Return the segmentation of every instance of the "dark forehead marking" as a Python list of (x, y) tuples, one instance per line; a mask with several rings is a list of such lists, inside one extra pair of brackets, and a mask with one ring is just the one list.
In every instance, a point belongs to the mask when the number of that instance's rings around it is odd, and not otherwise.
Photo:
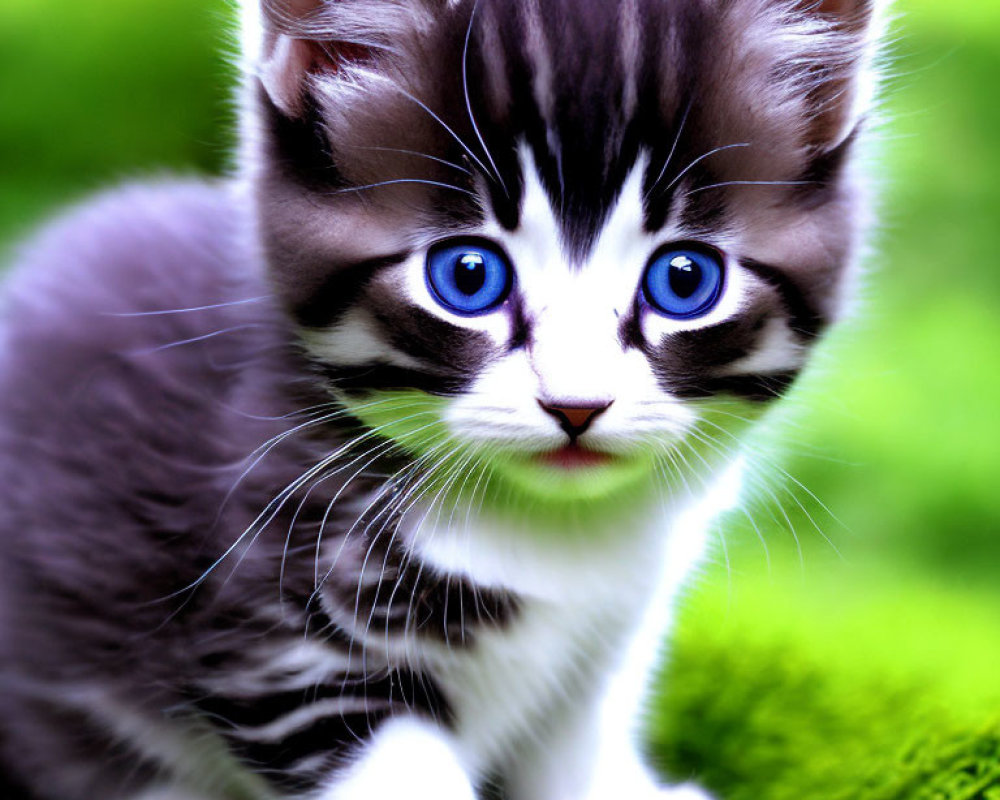
[[(642, 101), (644, 112), (642, 127), (644, 143), (650, 153), (644, 188), (645, 216), (644, 225), (648, 233), (662, 228), (678, 193), (713, 182), (708, 170), (710, 146), (705, 143), (714, 140), (714, 131), (706, 130), (701, 118), (709, 87), (703, 86), (714, 50), (703, 45), (715, 38), (718, 21), (711, 20), (705, 7), (698, 3), (678, 3), (658, 12), (656, 38), (650, 37), (645, 54), (647, 65)], [(720, 196), (713, 191), (689, 196), (689, 222), (695, 227), (713, 225), (720, 220), (725, 211), (716, 205)], [(662, 59), (658, 50), (672, 40), (674, 60), (666, 67), (670, 74), (662, 74)], [(674, 102), (664, 108), (662, 99), (665, 80), (671, 80), (674, 90)]]
[(491, 149), (516, 156), (517, 142), (528, 144), (541, 182), (559, 219), (564, 245), (572, 257), (582, 257), (593, 244), (639, 151), (639, 141), (622, 109), (626, 78), (622, 67), (619, 4), (593, 0), (549, 0), (537, 3), (530, 14), (525, 3), (508, 0), (485, 0), (491, 11), (479, 18), (498, 21), (496, 32), (506, 56), (501, 64), (487, 63), (484, 53), (477, 66), (477, 77), (484, 86), (502, 83), (509, 87), (510, 106), (495, 114), (484, 101), (481, 112), (488, 121), (486, 140)]
[[(435, 67), (433, 113), (443, 124), (435, 129), (445, 146), (441, 155), (480, 176), (494, 216), (504, 229), (513, 230), (518, 227), (522, 190), (522, 183), (516, 151), (511, 145), (507, 118), (496, 110), (494, 99), (488, 95), (492, 75), (498, 66), (488, 64), (479, 45), (482, 35), (475, 35), (476, 25), (492, 24), (477, 1), (463, 4), (458, 8), (442, 12), (432, 40), (423, 55), (429, 69)], [(450, 208), (456, 198), (444, 197), (445, 202), (436, 210), (444, 223), (468, 224), (469, 219), (481, 216), (468, 200), (458, 215), (452, 215)]]
[[(622, 22), (623, 4), (604, 0), (546, 0), (529, 5), (525, 0), (480, 0), (481, 8), (473, 24), (495, 24), (489, 33), (500, 40), (504, 58), (492, 64), (487, 48), (470, 52), (469, 74), (480, 93), (472, 99), (472, 109), (484, 141), (503, 178), (514, 186), (506, 195), (489, 186), (496, 215), (506, 227), (516, 227), (517, 212), (511, 214), (511, 200), (519, 200), (524, 186), (516, 154), (518, 142), (526, 143), (560, 225), (564, 247), (574, 261), (582, 262), (592, 247), (641, 152), (650, 153), (644, 183), (645, 227), (652, 232), (662, 227), (677, 187), (674, 178), (702, 154), (697, 143), (705, 140), (694, 117), (684, 113), (697, 101), (696, 85), (705, 48), (700, 45), (713, 28), (704, 8), (698, 3), (666, 4), (649, 0), (636, 0), (634, 12), (638, 38), (628, 45)], [(714, 223), (713, 197), (704, 197), (693, 212), (703, 226)], [(508, 87), (509, 103), (492, 102), (484, 93), (497, 84)], [(664, 48), (669, 40), (676, 41), (677, 63), (664, 64)], [(478, 29), (472, 40), (481, 42), (487, 34)], [(634, 91), (634, 103), (626, 102)]]

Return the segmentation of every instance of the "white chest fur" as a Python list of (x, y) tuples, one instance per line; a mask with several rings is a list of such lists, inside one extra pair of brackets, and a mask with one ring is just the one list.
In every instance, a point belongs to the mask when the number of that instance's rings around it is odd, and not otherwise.
[(634, 734), (632, 727), (678, 592), (703, 555), (711, 520), (738, 500), (739, 464), (722, 474), (711, 491), (688, 506), (650, 509), (613, 537), (602, 537), (599, 542), (532, 540), (497, 529), (483, 528), (458, 534), (442, 530), (418, 538), (422, 556), (441, 569), (466, 575), (479, 584), (515, 591), (524, 601), (519, 614), (509, 626), (480, 633), (471, 649), (439, 649), (421, 656), (432, 661), (456, 713), (456, 743), (467, 769), (473, 774), (485, 772), (530, 747), (551, 748), (550, 736), (558, 736), (564, 720), (585, 710), (594, 725), (611, 724), (625, 736)]
[(623, 602), (617, 608), (559, 605), (542, 601), (526, 601), (515, 623), (507, 630), (491, 631), (477, 639), (472, 651), (445, 655), (439, 667), (456, 712), (456, 737), (463, 761), (471, 773), (479, 773), (503, 761), (525, 746), (545, 746), (544, 732), (576, 703), (585, 702), (602, 690), (634, 623), (629, 619), (630, 608)]

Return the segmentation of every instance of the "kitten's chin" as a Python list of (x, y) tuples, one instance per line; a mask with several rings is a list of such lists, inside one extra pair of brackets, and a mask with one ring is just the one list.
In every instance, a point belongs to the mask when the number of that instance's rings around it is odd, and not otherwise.
[(471, 499), (478, 509), (505, 516), (530, 517), (534, 520), (551, 519), (556, 523), (581, 514), (609, 514), (613, 516), (656, 492), (656, 457), (652, 449), (639, 447), (612, 452), (576, 445), (540, 445), (533, 447), (521, 441), (505, 443), (497, 440), (478, 440), (450, 432), (446, 420), (446, 400), (413, 390), (373, 392), (363, 399), (341, 398), (348, 410), (370, 430), (360, 438), (375, 436), (394, 443), (393, 451), (406, 453), (433, 473), (422, 489), (428, 493), (454, 494), (456, 501)]
[(601, 452), (582, 447), (574, 443), (554, 450), (541, 453), (536, 457), (540, 464), (557, 469), (568, 470), (577, 470), (591, 468), (597, 468), (610, 465), (615, 461), (615, 456), (608, 453)]
[(615, 505), (628, 501), (631, 495), (643, 492), (652, 485), (655, 468), (654, 459), (641, 452), (624, 454), (603, 452), (574, 445), (568, 445), (557, 449), (538, 452), (511, 452), (499, 454), (492, 459), (492, 471), (512, 495), (519, 496), (533, 505), (554, 506), (607, 503)]

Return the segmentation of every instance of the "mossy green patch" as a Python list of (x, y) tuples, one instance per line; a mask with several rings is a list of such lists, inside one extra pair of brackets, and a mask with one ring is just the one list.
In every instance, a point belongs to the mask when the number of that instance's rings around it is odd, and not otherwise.
[(980, 591), (958, 586), (923, 587), (889, 568), (859, 570), (843, 563), (811, 564), (806, 575), (794, 561), (778, 558), (771, 577), (740, 571), (730, 578), (718, 571), (694, 593), (682, 615), (673, 650), (650, 720), (650, 746), (658, 763), (675, 778), (695, 778), (725, 800), (997, 800), (1000, 796), (1000, 690), (995, 669), (1000, 660), (1000, 634), (985, 635), (1000, 609)]
[(425, 494), (449, 495), (456, 502), (474, 504), (479, 512), (512, 521), (531, 523), (521, 526), (535, 533), (546, 531), (578, 534), (584, 530), (592, 532), (609, 529), (607, 523), (623, 517), (623, 509), (646, 507), (662, 488), (654, 450), (639, 448), (627, 454), (614, 456), (608, 463), (573, 469), (561, 469), (540, 463), (536, 455), (512, 448), (461, 440), (450, 433), (445, 418), (446, 399), (411, 390), (369, 392), (363, 399), (344, 399), (351, 413), (380, 437), (393, 440), (431, 473)]
[(499, 479), (524, 496), (537, 498), (542, 502), (558, 504), (567, 502), (580, 503), (599, 502), (606, 498), (620, 499), (622, 493), (632, 493), (638, 488), (648, 484), (655, 469), (655, 455), (644, 452), (616, 456), (611, 463), (572, 469), (553, 468), (540, 461), (537, 456), (511, 452), (498, 452), (493, 459), (494, 469)]

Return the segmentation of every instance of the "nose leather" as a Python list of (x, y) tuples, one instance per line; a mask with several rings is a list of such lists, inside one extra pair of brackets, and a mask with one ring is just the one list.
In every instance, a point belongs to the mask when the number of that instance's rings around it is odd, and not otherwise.
[(552, 404), (539, 400), (539, 404), (544, 411), (552, 416), (557, 420), (564, 431), (574, 440), (585, 432), (597, 417), (609, 408), (612, 403), (578, 405), (562, 404)]

